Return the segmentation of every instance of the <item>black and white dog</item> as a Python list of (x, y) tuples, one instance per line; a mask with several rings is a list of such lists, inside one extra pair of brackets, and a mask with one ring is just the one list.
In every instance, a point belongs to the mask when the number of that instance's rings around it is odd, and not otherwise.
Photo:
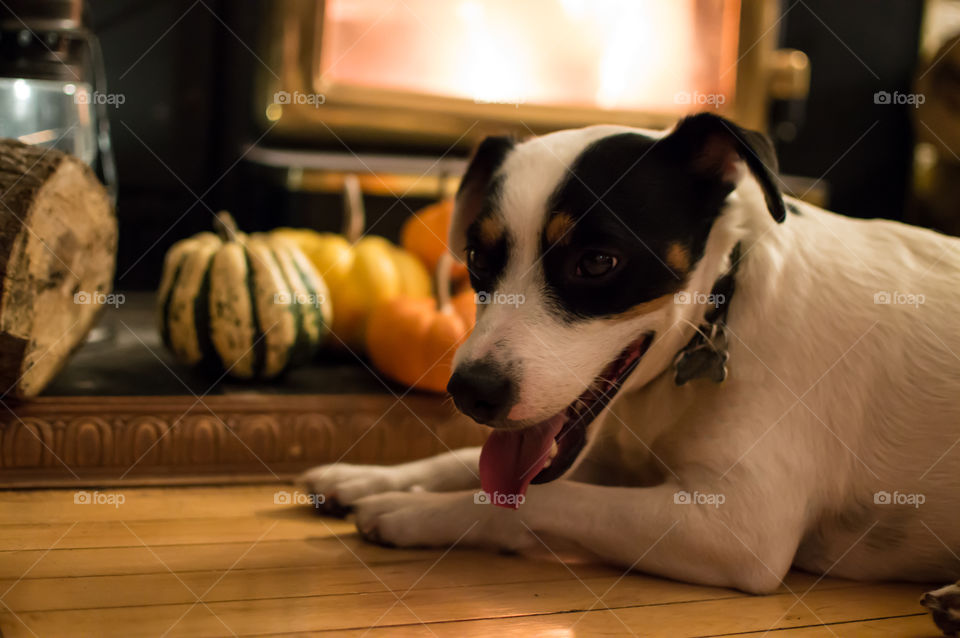
[(960, 241), (901, 223), (848, 219), (781, 195), (772, 147), (766, 138), (712, 114), (687, 117), (668, 133), (609, 126), (563, 131), (521, 142), (489, 137), (478, 149), (458, 191), (450, 247), (467, 257), (474, 289), (486, 292), (473, 333), (459, 351), (449, 389), (461, 411), (494, 429), (486, 445), (394, 467), (331, 465), (311, 470), (300, 479), (312, 490), (355, 510), (358, 529), (366, 538), (398, 546), (482, 545), (514, 550), (564, 542), (625, 566), (677, 579), (756, 592), (773, 591), (791, 566), (854, 579), (953, 581), (960, 570)]

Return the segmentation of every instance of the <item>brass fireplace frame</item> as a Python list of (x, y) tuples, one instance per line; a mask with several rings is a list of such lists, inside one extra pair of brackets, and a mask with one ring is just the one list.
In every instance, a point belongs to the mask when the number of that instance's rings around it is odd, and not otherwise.
[[(445, 148), (453, 143), (465, 148), (490, 131), (530, 134), (520, 120), (536, 133), (597, 123), (598, 109), (523, 104), (520, 117), (514, 104), (478, 104), (471, 100), (332, 84), (312, 75), (320, 66), (320, 35), (323, 31), (325, 4), (324, 0), (273, 0), (264, 11), (259, 54), (265, 63), (257, 72), (253, 114), (262, 132), (272, 128), (270, 138), (328, 142), (339, 137), (346, 140), (425, 146), (436, 145)], [(741, 0), (739, 10), (728, 19), (739, 19), (735, 99), (719, 108), (720, 113), (754, 129), (764, 129), (771, 92), (785, 88), (804, 93), (809, 75), (804, 56), (775, 50), (779, 5), (778, 0)], [(601, 115), (604, 122), (658, 128), (669, 126), (678, 118), (675, 112), (604, 110)], [(274, 104), (273, 97), (279, 91), (324, 95), (325, 102), (318, 108), (310, 104)], [(479, 120), (467, 136), (463, 133)]]

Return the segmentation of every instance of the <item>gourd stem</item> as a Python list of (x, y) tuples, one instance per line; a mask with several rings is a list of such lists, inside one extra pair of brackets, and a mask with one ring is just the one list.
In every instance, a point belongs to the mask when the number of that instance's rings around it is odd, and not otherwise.
[(365, 225), (365, 215), (362, 191), (359, 179), (356, 174), (346, 174), (344, 178), (343, 192), (344, 212), (342, 235), (352, 244), (356, 243), (362, 236)]
[(448, 252), (444, 252), (438, 261), (435, 279), (437, 292), (437, 307), (439, 312), (448, 312), (452, 307), (450, 293), (450, 285), (451, 273), (454, 263), (454, 257)]
[(237, 241), (239, 232), (238, 228), (235, 221), (228, 211), (224, 210), (217, 212), (214, 218), (214, 229), (223, 242), (228, 242)]

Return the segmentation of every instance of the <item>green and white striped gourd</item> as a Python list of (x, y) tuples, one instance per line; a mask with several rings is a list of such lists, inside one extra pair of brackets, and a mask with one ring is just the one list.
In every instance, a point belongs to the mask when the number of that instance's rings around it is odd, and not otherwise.
[(215, 222), (217, 233), (204, 232), (176, 243), (167, 253), (158, 295), (159, 326), (164, 343), (182, 363), (220, 369), (237, 378), (273, 378), (292, 365), (309, 361), (328, 332), (333, 317), (326, 283), (293, 240), (273, 234), (245, 234), (238, 231), (232, 218), (227, 212), (219, 212)]

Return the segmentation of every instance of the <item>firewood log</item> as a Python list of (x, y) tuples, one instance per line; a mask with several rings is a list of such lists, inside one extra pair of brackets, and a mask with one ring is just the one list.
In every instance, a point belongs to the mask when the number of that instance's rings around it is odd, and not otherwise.
[(55, 150), (26, 145), (14, 140), (0, 140), (0, 401), (37, 395), (63, 366), (73, 350), (81, 344), (110, 295), (115, 265), (117, 237), (116, 217), (106, 192), (89, 166), (74, 157)]

